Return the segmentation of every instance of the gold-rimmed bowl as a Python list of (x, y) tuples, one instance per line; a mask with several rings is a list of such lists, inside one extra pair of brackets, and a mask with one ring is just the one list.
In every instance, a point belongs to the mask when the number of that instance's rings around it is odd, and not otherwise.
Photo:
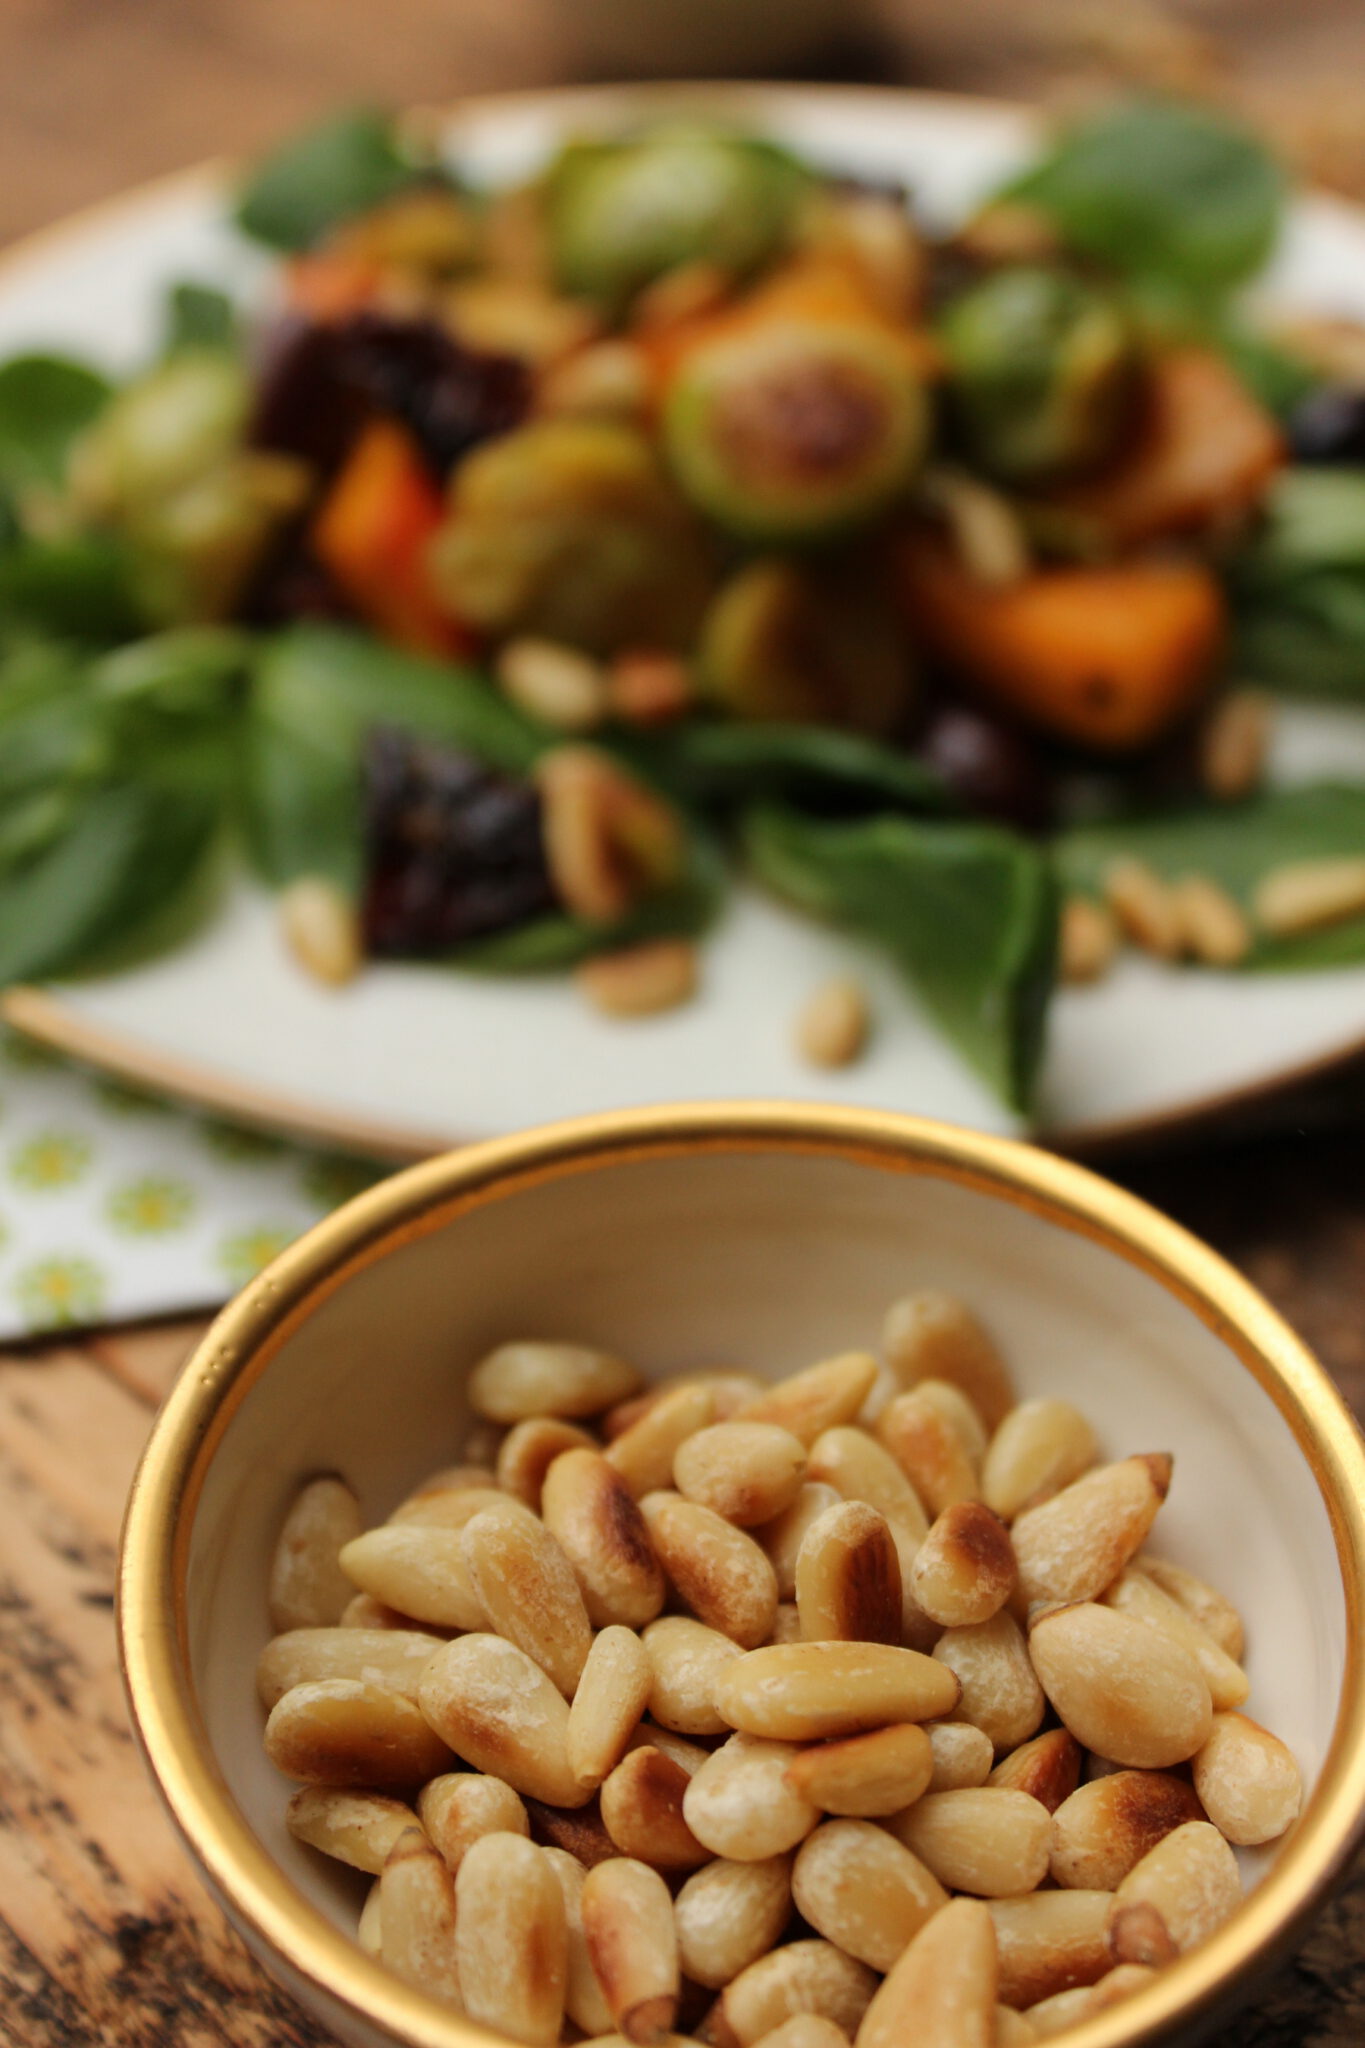
[(290, 1839), (282, 1822), (288, 1788), (264, 1759), (253, 1666), (269, 1632), (263, 1587), (284, 1507), (303, 1478), (321, 1468), (343, 1471), (377, 1521), (428, 1468), (457, 1453), (466, 1426), (462, 1375), (483, 1352), (508, 1336), (541, 1335), (612, 1346), (653, 1374), (724, 1359), (776, 1376), (832, 1351), (873, 1344), (886, 1303), (917, 1285), (961, 1292), (997, 1332), (1023, 1392), (1070, 1398), (1094, 1420), (1109, 1453), (1172, 1449), (1177, 1476), (1161, 1522), (1161, 1549), (1228, 1591), (1248, 1617), (1251, 1711), (1289, 1741), (1306, 1772), (1306, 1809), (1287, 1839), (1247, 1860), (1248, 1900), (1229, 1923), (1140, 1994), (1066, 2036), (1078, 2048), (1195, 2040), (1222, 2019), (1296, 1937), (1365, 1832), (1365, 1449), (1334, 1387), (1270, 1306), (1221, 1259), (1155, 1211), (1077, 1166), (1019, 1145), (892, 1114), (751, 1103), (652, 1109), (562, 1124), (444, 1156), (392, 1178), (308, 1233), (224, 1311), (188, 1364), (156, 1423), (129, 1502), (120, 1572), (120, 1637), (134, 1721), (152, 1773), (207, 1882), (264, 1965), (347, 2043), (469, 2048), (494, 2038), (389, 1975), (352, 1940), (361, 1883)]

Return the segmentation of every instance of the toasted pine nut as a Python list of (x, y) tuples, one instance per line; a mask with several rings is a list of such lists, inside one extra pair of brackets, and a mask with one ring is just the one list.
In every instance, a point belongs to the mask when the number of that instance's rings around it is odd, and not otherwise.
[(463, 1770), (436, 1777), (423, 1787), (418, 1800), (418, 1813), (429, 1840), (454, 1875), (471, 1844), (486, 1834), (510, 1832), (529, 1836), (529, 1822), (524, 1804), (513, 1789), (498, 1778)]
[(692, 1870), (708, 1860), (709, 1853), (684, 1819), (684, 1799), (692, 1781), (687, 1771), (653, 1744), (630, 1750), (601, 1785), (601, 1813), (606, 1830), (621, 1854), (666, 1871)]
[(1107, 906), (1086, 895), (1074, 893), (1065, 898), (1062, 908), (1059, 939), (1059, 973), (1062, 982), (1072, 987), (1102, 980), (1110, 970), (1119, 950), (1120, 936), (1114, 916)]
[(357, 1942), (364, 1952), (378, 1958), (382, 1952), (382, 1887), (380, 1879), (376, 1879), (368, 1890), (357, 1924)]
[(774, 1567), (780, 1600), (792, 1601), (796, 1590), (796, 1564), (806, 1533), (826, 1510), (840, 1503), (841, 1495), (834, 1487), (821, 1482), (804, 1482), (791, 1505), (763, 1528), (760, 1540)]
[(1040, 1503), (1081, 1477), (1095, 1463), (1096, 1449), (1095, 1436), (1087, 1420), (1067, 1402), (1046, 1398), (1026, 1401), (1011, 1410), (1000, 1423), (986, 1450), (982, 1468), (982, 1498), (1007, 1523), (1025, 1508)]
[(573, 1568), (552, 1534), (512, 1501), (476, 1515), (465, 1527), (461, 1540), (464, 1561), (474, 1590), (493, 1630), (526, 1651), (567, 1697), (573, 1696), (592, 1643), (592, 1631)]
[(700, 1384), (672, 1387), (655, 1402), (650, 1403), (636, 1421), (612, 1440), (604, 1455), (637, 1500), (649, 1492), (668, 1488), (672, 1482), (674, 1458), (682, 1444), (696, 1432), (707, 1427), (714, 1420), (715, 1398), (709, 1387)]
[(1032, 2039), (1050, 2039), (1077, 2025), (1090, 2014), (1093, 1995), (1098, 1986), (1080, 1985), (1051, 1995), (1029, 2008), (1027, 2018), (1032, 2028)]
[(771, 1630), (777, 1607), (776, 1577), (767, 1556), (754, 1539), (706, 1507), (665, 1491), (645, 1496), (639, 1507), (657, 1556), (680, 1599), (705, 1623), (747, 1648), (763, 1642)]
[(734, 279), (726, 269), (705, 259), (698, 258), (679, 263), (641, 290), (631, 306), (632, 325), (645, 332), (670, 328), (718, 311), (732, 292)]
[(878, 1437), (904, 1471), (929, 1514), (936, 1517), (948, 1507), (978, 1496), (978, 1477), (957, 1431), (935, 1404), (914, 1390), (896, 1396), (881, 1412), (875, 1424)]
[(466, 1851), (456, 1877), (456, 1953), (461, 1991), (469, 2018), (517, 2041), (545, 2048), (559, 2040), (567, 1982), (568, 1944), (564, 1898), (558, 1876), (541, 1850), (517, 1833), (491, 1833), (476, 1840)]
[(799, 1742), (858, 1733), (893, 1722), (939, 1718), (953, 1711), (962, 1688), (948, 1667), (917, 1652), (883, 1644), (830, 1641), (805, 1642), (754, 1650), (722, 1669), (712, 1691), (715, 1706), (732, 1727), (764, 1738)]
[(1289, 863), (1270, 871), (1260, 880), (1253, 897), (1253, 914), (1261, 929), (1276, 937), (1290, 937), (1340, 922), (1365, 912), (1365, 858), (1346, 857)]
[(855, 1420), (877, 1377), (877, 1362), (869, 1352), (842, 1353), (779, 1381), (741, 1410), (739, 1420), (773, 1422), (789, 1430), (808, 1448), (824, 1430)]
[(291, 1688), (303, 1682), (332, 1678), (352, 1678), (395, 1689), (415, 1700), (417, 1681), (429, 1657), (442, 1646), (442, 1638), (409, 1630), (338, 1628), (296, 1629), (273, 1638), (261, 1654), (257, 1668), (257, 1691), (267, 1711)]
[(659, 1726), (651, 1719), (640, 1721), (627, 1746), (629, 1750), (645, 1747), (654, 1747), (680, 1767), (690, 1779), (713, 1752), (697, 1743), (691, 1742), (665, 1727)]
[(967, 471), (950, 464), (935, 464), (924, 480), (924, 487), (946, 527), (949, 543), (970, 579), (984, 586), (1002, 588), (1019, 581), (1029, 573), (1031, 557), (1027, 533), (1016, 507), (1002, 492)]
[(636, 1368), (603, 1351), (573, 1345), (528, 1341), (502, 1344), (480, 1361), (469, 1374), (465, 1393), (476, 1414), (495, 1423), (511, 1424), (540, 1415), (574, 1419), (597, 1413), (636, 1391), (641, 1379)]
[(1029, 1603), (1090, 1601), (1098, 1597), (1141, 1547), (1170, 1486), (1171, 1460), (1167, 1455), (1133, 1456), (1091, 1471), (1048, 1500), (1017, 1515), (1011, 1531), (1022, 1595)]
[(834, 2022), (815, 2014), (806, 2013), (794, 2015), (780, 2024), (756, 2044), (754, 2048), (850, 2048), (849, 2038)]
[(869, 2006), (857, 2033), (857, 2048), (900, 2048), (912, 2038), (918, 2048), (996, 2048), (995, 2008), (998, 1970), (996, 1934), (988, 1909), (972, 1899), (955, 1899), (941, 1908), (922, 1927), (891, 1969)]
[(1008, 1533), (1002, 1521), (978, 1500), (950, 1505), (936, 1520), (920, 1548), (912, 1572), (912, 1588), (920, 1604), (932, 1618), (948, 1627), (963, 1627), (985, 1622), (1002, 1607), (1015, 1583), (1015, 1560)]
[(406, 1498), (408, 1502), (419, 1500), (430, 1494), (454, 1492), (466, 1489), (497, 1490), (495, 1482), (496, 1451), (490, 1464), (467, 1460), (437, 1468), (410, 1490)]
[(1158, 1906), (1149, 1900), (1139, 1899), (1125, 1904), (1115, 1903), (1111, 1911), (1107, 1938), (1111, 1957), (1123, 1964), (1141, 1964), (1153, 1969), (1162, 1968), (1177, 1960), (1180, 1950)]
[(1197, 1621), (1140, 1570), (1130, 1566), (1121, 1573), (1104, 1595), (1105, 1604), (1167, 1634), (1190, 1652), (1205, 1678), (1215, 1711), (1226, 1711), (1240, 1706), (1249, 1693), (1249, 1682), (1243, 1669), (1222, 1651)]
[(456, 1943), (456, 1906), (453, 1880), (441, 1859), (430, 1846), (420, 1828), (412, 1825), (399, 1835), (386, 1860), (380, 1882), (380, 1956), (387, 1967), (412, 1984), (462, 2011), (463, 2007)]
[(861, 1500), (876, 1508), (891, 1524), (903, 1527), (915, 1543), (921, 1543), (930, 1526), (917, 1492), (890, 1451), (862, 1428), (845, 1425), (825, 1429), (812, 1443), (807, 1471), (808, 1480), (825, 1482), (847, 1500)]
[(412, 1809), (401, 1801), (373, 1792), (309, 1785), (292, 1794), (284, 1819), (291, 1835), (341, 1862), (376, 1875), (383, 1870), (388, 1854), (402, 1833), (416, 1826)]
[(683, 716), (694, 704), (698, 690), (687, 661), (662, 649), (625, 649), (614, 657), (608, 670), (608, 695), (611, 714), (629, 724), (648, 727), (665, 725)]
[(620, 1761), (648, 1702), (653, 1676), (651, 1660), (639, 1637), (632, 1631), (616, 1624), (600, 1632), (592, 1641), (571, 1705), (568, 1729), (568, 1759), (578, 1783), (596, 1788)]
[(777, 1424), (737, 1420), (708, 1426), (686, 1437), (674, 1460), (673, 1482), (684, 1498), (697, 1502), (742, 1528), (768, 1522), (791, 1506), (800, 1490), (807, 1462), (805, 1445), (788, 1431)]
[(1012, 1750), (1035, 1733), (1046, 1709), (1043, 1689), (1035, 1673), (1020, 1629), (1008, 1611), (1003, 1609), (985, 1623), (946, 1632), (935, 1646), (932, 1656), (956, 1676), (962, 1688), (956, 1716), (980, 1728), (998, 1751)]
[(1220, 1832), (1208, 1821), (1186, 1822), (1168, 1834), (1137, 1863), (1116, 1889), (1111, 1920), (1111, 1947), (1116, 1962), (1144, 1962), (1158, 1959), (1129, 1951), (1121, 1931), (1122, 1916), (1132, 1906), (1143, 1905), (1156, 1910), (1178, 1953), (1184, 1953), (1202, 1941), (1229, 1917), (1242, 1900), (1241, 1880), (1235, 1856)]
[(698, 986), (699, 955), (693, 942), (679, 938), (662, 938), (594, 955), (575, 970), (575, 984), (597, 1010), (608, 1016), (625, 1017), (653, 1016), (676, 1008), (691, 1000)]
[(498, 1486), (522, 1502), (533, 1511), (538, 1511), (544, 1479), (550, 1465), (563, 1451), (578, 1447), (598, 1449), (596, 1441), (589, 1433), (571, 1422), (548, 1417), (534, 1417), (518, 1423), (510, 1429), (498, 1452), (496, 1471)]
[(1200, 736), (1200, 777), (1206, 792), (1219, 801), (1235, 801), (1251, 794), (1261, 783), (1271, 736), (1272, 716), (1270, 698), (1260, 691), (1239, 688), (1222, 697), (1205, 720)]
[(363, 1530), (359, 1506), (353, 1491), (337, 1476), (325, 1475), (306, 1483), (296, 1496), (286, 1516), (275, 1550), (270, 1573), (268, 1596), (271, 1625), (276, 1632), (336, 1625), (354, 1590), (338, 1559), (342, 1548)]
[(1105, 899), (1130, 941), (1163, 961), (1178, 958), (1183, 942), (1182, 926), (1171, 889), (1148, 864), (1132, 856), (1113, 860), (1102, 877)]
[(645, 1521), (627, 1487), (601, 1453), (584, 1448), (563, 1453), (548, 1469), (542, 1491), (542, 1513), (546, 1527), (563, 1548), (578, 1578), (590, 1620), (596, 1628), (616, 1623), (638, 1629), (654, 1618), (664, 1604), (665, 1578)]
[(614, 339), (598, 341), (548, 368), (539, 386), (539, 409), (545, 413), (630, 420), (641, 416), (649, 401), (650, 384), (647, 360), (642, 351), (630, 341)]
[(1027, 2009), (1045, 1998), (1075, 1986), (1093, 1984), (1112, 1967), (1107, 1942), (1107, 1922), (1114, 1895), (1104, 1890), (1039, 1891), (1023, 1897), (990, 1901), (989, 1910), (996, 1929), (1000, 1972), (998, 1994), (1003, 2003)]
[(797, 1852), (792, 1874), (792, 1892), (798, 1910), (811, 1926), (845, 1952), (881, 1972), (890, 1969), (919, 1928), (946, 1903), (947, 1893), (923, 1863), (888, 1832), (868, 1820), (838, 1819), (823, 1822), (806, 1839)]
[(1186, 1822), (1201, 1817), (1200, 1802), (1191, 1786), (1181, 1778), (1155, 1771), (1122, 1770), (1092, 1781), (1073, 1792), (1055, 1811), (1050, 1869), (1055, 1882), (1066, 1888), (1116, 1890), (1132, 1868), (1166, 1835)]
[(1301, 1774), (1293, 1755), (1282, 1741), (1249, 1717), (1236, 1712), (1215, 1713), (1211, 1734), (1193, 1759), (1194, 1786), (1209, 1818), (1229, 1842), (1245, 1846), (1257, 1845), (1279, 1837), (1298, 1815), (1302, 1794)]
[(912, 1391), (937, 1410), (955, 1431), (973, 1465), (978, 1467), (988, 1444), (988, 1434), (975, 1405), (961, 1389), (951, 1381), (937, 1378), (926, 1378), (916, 1383)]
[(400, 1503), (389, 1516), (387, 1527), (417, 1526), (461, 1531), (475, 1516), (488, 1508), (511, 1508), (534, 1522), (534, 1513), (523, 1503), (493, 1484), (490, 1473), (484, 1485), (424, 1491)]
[(579, 1784), (570, 1767), (567, 1752), (569, 1708), (551, 1680), (525, 1652), (494, 1634), (471, 1633), (446, 1644), (430, 1661), (419, 1684), (419, 1703), (429, 1725), (442, 1733), (459, 1756), (479, 1770), (500, 1777), (516, 1791), (555, 1806), (574, 1807), (584, 1804), (591, 1793)]
[(994, 1430), (1016, 1400), (1008, 1371), (990, 1335), (966, 1306), (954, 1296), (935, 1290), (922, 1290), (898, 1300), (887, 1312), (883, 1329), (883, 1348), (893, 1373), (907, 1389), (924, 1379), (946, 1380), (960, 1388), (976, 1408), (987, 1430)]
[(1211, 1733), (1212, 1707), (1206, 1683), (1195, 1660), (1183, 1646), (1161, 1632), (1095, 1603), (1079, 1603), (1044, 1615), (1031, 1630), (1029, 1653), (1044, 1689), (1064, 1724), (1084, 1746), (1121, 1765), (1160, 1770), (1192, 1757)]
[[(671, 1394), (682, 1388), (704, 1387), (711, 1394), (713, 1407), (707, 1422), (729, 1420), (765, 1391), (766, 1383), (756, 1375), (722, 1366), (689, 1371), (668, 1375), (639, 1394), (613, 1406), (602, 1419), (603, 1434), (610, 1445)], [(670, 1457), (668, 1471), (671, 1476), (672, 1466)]]
[(792, 1913), (791, 1855), (783, 1854), (756, 1861), (713, 1860), (686, 1880), (673, 1903), (682, 1971), (691, 1981), (719, 1990), (777, 1944)]
[(767, 1860), (795, 1847), (820, 1821), (818, 1809), (786, 1784), (785, 1771), (797, 1753), (794, 1746), (737, 1734), (709, 1756), (690, 1781), (683, 1800), (683, 1813), (695, 1837), (716, 1856), (747, 1863)]
[(412, 1701), (391, 1688), (354, 1679), (336, 1678), (301, 1683), (285, 1693), (270, 1712), (263, 1737), (268, 1758), (287, 1776), (318, 1785), (352, 1788), (403, 1789), (418, 1785), (451, 1766), (451, 1754)]
[(865, 1048), (871, 1021), (866, 994), (861, 984), (847, 975), (830, 978), (814, 990), (799, 1011), (796, 1027), (796, 1043), (799, 1054), (808, 1064), (825, 1069), (839, 1069), (855, 1062)]
[(933, 1766), (928, 1789), (933, 1792), (985, 1784), (991, 1772), (994, 1750), (990, 1737), (974, 1724), (961, 1720), (928, 1721), (922, 1725), (930, 1743)]
[(348, 1542), (340, 1555), (348, 1577), (363, 1590), (418, 1621), (465, 1630), (483, 1628), (486, 1618), (464, 1561), (460, 1531), (410, 1522), (374, 1528)]
[(644, 1863), (622, 1857), (598, 1865), (586, 1875), (581, 1904), (584, 1934), (592, 1966), (616, 2024), (629, 2041), (641, 2044), (657, 2044), (671, 2033), (676, 2017), (680, 1990), (680, 1975), (672, 1899), (662, 1878)]
[(590, 2037), (613, 2033), (615, 2023), (596, 1976), (587, 1947), (582, 1914), (582, 1896), (587, 1874), (583, 1865), (568, 1851), (550, 1846), (541, 1851), (559, 1883), (565, 1907), (567, 1957), (566, 1964), (565, 2007), (569, 2019)]
[(1144, 1551), (1135, 1560), (1137, 1567), (1198, 1621), (1229, 1656), (1240, 1663), (1245, 1653), (1245, 1632), (1239, 1612), (1223, 1595), (1187, 1570)]
[(509, 641), (498, 651), (493, 672), (504, 695), (531, 717), (564, 732), (586, 732), (602, 722), (607, 712), (606, 676), (601, 664), (568, 644), (526, 636)]
[(1181, 878), (1172, 889), (1172, 901), (1181, 927), (1184, 951), (1206, 965), (1229, 968), (1238, 964), (1250, 950), (1254, 939), (1247, 917), (1230, 893), (1210, 877), (1195, 874)]
[(721, 2014), (739, 2048), (748, 2048), (788, 2018), (807, 2011), (833, 2021), (852, 2039), (877, 1985), (876, 1974), (828, 1942), (800, 1940), (778, 1948), (746, 1968), (726, 1987), (721, 2000)]
[(342, 1628), (381, 1631), (397, 1630), (407, 1631), (409, 1618), (368, 1594), (356, 1593), (348, 1602), (337, 1625)]
[(803, 1750), (788, 1767), (785, 1780), (791, 1788), (827, 1813), (852, 1818), (882, 1818), (904, 1810), (930, 1787), (935, 1758), (928, 1734), (917, 1724), (903, 1723)]
[(671, 808), (603, 751), (576, 742), (551, 749), (536, 761), (534, 776), (543, 798), (542, 827), (547, 863), (558, 895), (569, 910), (592, 923), (613, 924), (645, 893), (673, 879), (682, 858), (682, 826)]
[(900, 1645), (902, 1626), (902, 1585), (898, 1550), (886, 1519), (866, 1503), (841, 1500), (821, 1514), (807, 1531), (795, 1564), (796, 1598), (803, 1639), (809, 1642), (836, 1640)]
[(1022, 1791), (1036, 1799), (1055, 1815), (1058, 1809), (1077, 1789), (1082, 1757), (1080, 1747), (1066, 1729), (1053, 1729), (1022, 1744), (1003, 1759), (992, 1771), (987, 1781), (990, 1786)]
[(1032, 1891), (1047, 1873), (1052, 1818), (1042, 1803), (1021, 1792), (988, 1786), (927, 1794), (889, 1823), (895, 1836), (916, 1854), (947, 1888), (986, 1897), (1004, 1897)]
[(286, 945), (296, 962), (315, 980), (337, 988), (355, 979), (363, 964), (364, 955), (358, 916), (350, 898), (328, 877), (312, 875), (293, 880), (281, 893), (279, 906), (280, 928)]
[(651, 1623), (644, 1633), (643, 1644), (651, 1674), (647, 1705), (654, 1720), (665, 1728), (687, 1735), (709, 1735), (725, 1732), (727, 1725), (711, 1703), (711, 1690), (718, 1672), (742, 1652), (730, 1637), (687, 1616), (665, 1616)]

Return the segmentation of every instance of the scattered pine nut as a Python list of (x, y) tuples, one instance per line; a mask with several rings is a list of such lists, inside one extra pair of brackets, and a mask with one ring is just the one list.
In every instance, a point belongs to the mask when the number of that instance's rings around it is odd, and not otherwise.
[(681, 939), (661, 939), (597, 955), (582, 963), (575, 972), (575, 983), (594, 1008), (608, 1016), (626, 1018), (653, 1016), (681, 1006), (693, 999), (698, 985), (698, 954), (694, 943)]
[(835, 1070), (854, 1063), (865, 1048), (870, 1027), (870, 1014), (865, 992), (857, 981), (844, 976), (832, 978), (819, 986), (799, 1011), (795, 1040), (801, 1056), (812, 1066)]
[(649, 726), (665, 724), (684, 715), (694, 701), (695, 691), (691, 670), (681, 657), (661, 650), (640, 650), (620, 652), (609, 666), (607, 683), (610, 712), (630, 725)]
[(1270, 699), (1260, 691), (1242, 689), (1229, 692), (1214, 707), (1202, 728), (1199, 745), (1199, 770), (1202, 786), (1211, 797), (1227, 803), (1250, 795), (1262, 781), (1274, 724)]
[(587, 732), (602, 722), (608, 710), (606, 673), (600, 664), (577, 649), (555, 641), (526, 637), (507, 642), (497, 656), (493, 669), (499, 686), (512, 703), (533, 718), (562, 732)]
[(1177, 960), (1183, 945), (1183, 929), (1170, 887), (1146, 863), (1130, 856), (1113, 861), (1103, 877), (1104, 897), (1129, 940), (1161, 960)]
[(357, 978), (364, 960), (359, 920), (353, 902), (326, 877), (304, 876), (288, 885), (281, 894), (279, 906), (280, 927), (287, 947), (298, 964), (315, 980), (329, 986), (342, 987)]
[(1201, 963), (1219, 967), (1231, 967), (1240, 963), (1252, 947), (1253, 936), (1248, 918), (1232, 896), (1214, 879), (1200, 875), (1189, 875), (1176, 882), (1171, 893), (1182, 932), (1184, 950)]
[(643, 352), (628, 340), (616, 339), (595, 342), (580, 352), (552, 365), (542, 378), (539, 390), (539, 409), (547, 414), (630, 420), (638, 418), (646, 409), (650, 394), (649, 367)]
[(1252, 905), (1255, 922), (1271, 936), (1284, 938), (1325, 927), (1365, 913), (1365, 858), (1338, 858), (1289, 863), (1268, 872), (1257, 885)]
[(1105, 904), (1085, 895), (1073, 894), (1066, 898), (1062, 908), (1059, 942), (1059, 970), (1062, 981), (1068, 985), (1081, 985), (1102, 980), (1110, 970), (1121, 945), (1120, 932), (1113, 914)]

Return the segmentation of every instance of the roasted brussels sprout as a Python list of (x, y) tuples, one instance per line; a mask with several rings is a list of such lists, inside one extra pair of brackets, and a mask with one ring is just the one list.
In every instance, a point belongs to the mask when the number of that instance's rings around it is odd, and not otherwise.
[(1020, 266), (1000, 269), (960, 295), (943, 314), (939, 331), (949, 364), (947, 394), (951, 416), (972, 460), (983, 470), (1008, 482), (1031, 483), (1071, 476), (1096, 466), (1114, 451), (1130, 414), (1137, 376), (1136, 348), (1129, 323), (1113, 300), (1096, 288), (1058, 269)]
[(164, 624), (218, 620), (230, 616), (268, 546), (282, 524), (301, 508), (312, 482), (305, 466), (287, 457), (249, 451), (226, 457), (160, 500), (138, 506), (120, 522), (130, 546), (131, 568), (140, 603), (150, 619)]
[(710, 549), (699, 524), (664, 472), (647, 438), (627, 425), (604, 421), (557, 419), (533, 423), (476, 449), (454, 472), (450, 520), (435, 541), (430, 564), (435, 587), (457, 617), (491, 634), (532, 633), (603, 655), (633, 644), (685, 648), (695, 634), (712, 582)]
[(568, 145), (547, 174), (544, 189), (553, 270), (560, 288), (618, 315), (637, 291), (676, 266), (702, 257), (735, 276), (745, 276), (770, 259), (783, 246), (797, 204), (810, 185), (810, 174), (786, 152), (768, 143), (703, 128), (661, 128), (638, 140), (589, 142)]
[(246, 367), (226, 351), (206, 349), (181, 351), (120, 390), (73, 451), (73, 484), (79, 505), (98, 518), (117, 519), (141, 507), (153, 505), (204, 474), (241, 443), (250, 404), (250, 389)]
[(721, 591), (705, 617), (699, 652), (702, 681), (711, 698), (733, 715), (746, 719), (831, 724), (873, 734), (885, 734), (902, 720), (914, 691), (914, 665), (906, 636), (885, 600), (844, 563), (821, 566), (763, 558), (744, 567)]
[(666, 400), (663, 425), (666, 452), (686, 496), (729, 531), (760, 542), (820, 542), (871, 521), (907, 486), (924, 452), (929, 417), (923, 388), (906, 346), (888, 329), (782, 318), (743, 328), (701, 346), (685, 359)]

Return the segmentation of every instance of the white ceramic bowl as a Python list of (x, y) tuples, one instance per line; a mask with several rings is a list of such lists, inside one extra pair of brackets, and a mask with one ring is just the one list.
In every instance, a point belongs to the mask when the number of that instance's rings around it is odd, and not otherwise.
[(263, 1590), (284, 1507), (303, 1477), (322, 1468), (343, 1471), (377, 1521), (421, 1474), (458, 1451), (466, 1421), (461, 1375), (493, 1343), (521, 1334), (559, 1337), (617, 1348), (652, 1373), (727, 1360), (776, 1376), (840, 1349), (875, 1345), (882, 1310), (898, 1293), (932, 1283), (963, 1294), (997, 1333), (1024, 1394), (1057, 1393), (1091, 1416), (1109, 1453), (1172, 1449), (1176, 1480), (1160, 1526), (1160, 1549), (1227, 1590), (1248, 1617), (1251, 1711), (1288, 1740), (1304, 1767), (1310, 1798), (1292, 1836), (1250, 1866), (1255, 1888), (1235, 1919), (1141, 1994), (1067, 2037), (1079, 2048), (1194, 2038), (1248, 1991), (1253, 1972), (1283, 1951), (1349, 1858), (1365, 1812), (1365, 1678), (1360, 1596), (1365, 1555), (1365, 1454), (1350, 1418), (1322, 1371), (1254, 1289), (1178, 1227), (1079, 1167), (1017, 1145), (893, 1115), (754, 1104), (654, 1110), (564, 1124), (456, 1153), (405, 1172), (347, 1206), (282, 1256), (216, 1322), (163, 1409), (130, 1499), (121, 1570), (121, 1634), (132, 1710), (150, 1765), (205, 1878), (263, 1963), (347, 2043), (466, 2048), (492, 2038), (386, 1974), (352, 1942), (360, 1882), (292, 1841), (282, 1823), (287, 1787), (264, 1759), (252, 1670), (269, 1632)]

